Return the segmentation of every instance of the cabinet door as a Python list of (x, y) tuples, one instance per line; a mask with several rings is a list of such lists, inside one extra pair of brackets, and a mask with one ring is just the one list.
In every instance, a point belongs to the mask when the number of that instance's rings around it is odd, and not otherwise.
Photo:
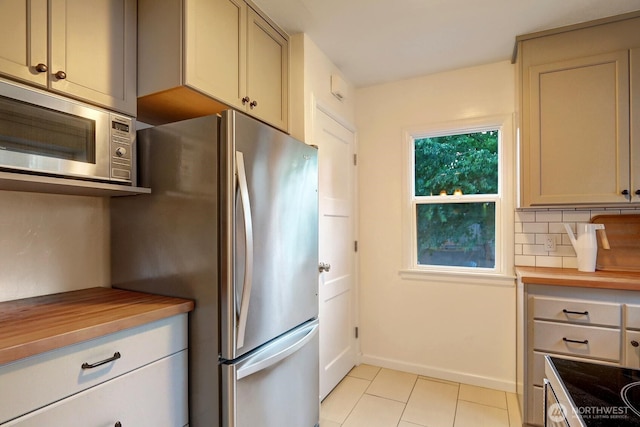
[(135, 115), (136, 107), (136, 0), (51, 0), (50, 19), (50, 89), (130, 114)]
[(204, 93), (239, 109), (244, 109), (242, 98), (246, 96), (246, 19), (247, 7), (243, 0), (186, 0), (185, 29), (186, 33), (185, 52), (186, 84)]
[(626, 338), (624, 346), (625, 356), (625, 366), (630, 367), (636, 369), (640, 369), (640, 332), (627, 330), (626, 333)]
[(630, 50), (630, 59), (631, 103), (631, 146), (632, 160), (631, 181), (630, 188), (632, 200), (637, 203), (640, 203), (640, 47)]
[(40, 85), (46, 86), (48, 74), (44, 71), (38, 72), (35, 66), (39, 64), (48, 65), (47, 54), (47, 0), (15, 0), (2, 2), (2, 13), (0, 13), (0, 73), (15, 78)]
[(529, 96), (525, 95), (524, 99), (529, 112), (528, 140), (524, 138), (523, 155), (528, 161), (523, 164), (523, 199), (524, 206), (591, 203), (625, 203), (628, 199), (620, 193), (629, 189), (629, 86), (628, 50), (623, 50), (594, 56), (534, 66), (529, 69)]
[(248, 35), (247, 84), (247, 93), (251, 101), (249, 113), (258, 118), (279, 128), (287, 130), (288, 120), (288, 41), (253, 10), (249, 8), (248, 13), (249, 20)]

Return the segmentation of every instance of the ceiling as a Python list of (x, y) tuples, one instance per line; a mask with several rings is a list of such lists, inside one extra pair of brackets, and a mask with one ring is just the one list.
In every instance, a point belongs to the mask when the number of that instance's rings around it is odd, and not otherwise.
[(305, 32), (357, 88), (450, 70), (511, 59), (516, 36), (633, 11), (640, 10), (640, 0), (253, 0), (256, 5), (290, 34)]

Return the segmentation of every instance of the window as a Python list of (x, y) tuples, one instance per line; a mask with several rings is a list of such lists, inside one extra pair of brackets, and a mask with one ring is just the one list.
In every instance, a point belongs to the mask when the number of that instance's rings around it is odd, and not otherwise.
[(504, 175), (503, 154), (505, 126), (503, 121), (486, 119), (469, 123), (457, 123), (437, 129), (407, 133), (407, 162), (410, 166), (406, 184), (407, 207), (406, 218), (408, 232), (406, 238), (409, 255), (409, 269), (415, 271), (444, 271), (466, 273), (501, 273), (505, 264), (502, 251), (505, 246), (501, 239), (505, 235), (502, 218), (503, 214)]

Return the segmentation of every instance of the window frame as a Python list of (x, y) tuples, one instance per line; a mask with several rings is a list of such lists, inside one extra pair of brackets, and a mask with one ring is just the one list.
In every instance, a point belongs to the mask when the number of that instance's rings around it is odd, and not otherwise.
[[(403, 268), (400, 272), (401, 278), (422, 280), (436, 278), (442, 281), (454, 281), (460, 283), (460, 278), (465, 277), (469, 283), (499, 283), (502, 278), (506, 283), (512, 284), (513, 276), (513, 267), (514, 249), (513, 237), (514, 231), (514, 194), (515, 169), (513, 121), (512, 115), (497, 116), (483, 117), (431, 124), (412, 128), (404, 129), (403, 158), (404, 171), (403, 188)], [(414, 140), (423, 138), (480, 132), (489, 130), (497, 130), (499, 134), (498, 139), (498, 194), (475, 195), (415, 196), (415, 173)], [(418, 204), (467, 203), (480, 203), (483, 202), (495, 202), (495, 264), (493, 268), (484, 268), (417, 264), (417, 223), (416, 213)]]

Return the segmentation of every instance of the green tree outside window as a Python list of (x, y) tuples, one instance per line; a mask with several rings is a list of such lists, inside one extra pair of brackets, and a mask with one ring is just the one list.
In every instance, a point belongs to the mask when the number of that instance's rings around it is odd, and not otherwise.
[[(498, 130), (414, 139), (414, 185), (416, 202), (417, 256), (418, 264), (493, 268), (495, 264), (495, 202), (478, 200), (467, 196), (498, 194)], [(456, 198), (445, 203), (438, 199), (442, 195), (450, 196), (456, 194)]]

